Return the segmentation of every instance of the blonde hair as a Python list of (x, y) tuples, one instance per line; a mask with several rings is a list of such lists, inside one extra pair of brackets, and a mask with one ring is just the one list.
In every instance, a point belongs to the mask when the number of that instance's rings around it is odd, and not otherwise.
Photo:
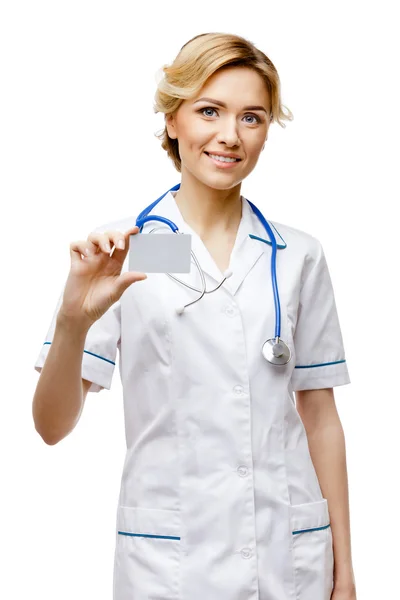
[[(165, 65), (161, 68), (165, 75), (159, 82), (156, 91), (154, 109), (155, 113), (162, 112), (165, 116), (173, 113), (177, 110), (184, 100), (195, 96), (206, 82), (209, 77), (219, 70), (231, 66), (238, 66), (251, 68), (262, 76), (266, 84), (270, 96), (271, 110), (270, 120), (278, 122), (280, 126), (287, 127), (282, 121), (287, 120), (292, 121), (294, 117), (290, 110), (281, 103), (280, 80), (276, 68), (268, 57), (248, 40), (237, 35), (222, 33), (208, 33), (195, 36), (183, 46), (171, 65)], [(166, 126), (161, 132), (155, 135), (162, 141), (161, 145), (173, 162), (177, 171), (181, 172), (181, 162), (179, 151), (178, 140), (169, 137)], [(283, 112), (285, 107), (288, 113)]]

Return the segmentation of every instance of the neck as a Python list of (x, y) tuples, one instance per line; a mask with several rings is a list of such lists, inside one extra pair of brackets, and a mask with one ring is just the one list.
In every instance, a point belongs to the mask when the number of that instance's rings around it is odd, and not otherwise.
[(240, 222), (242, 214), (242, 204), (240, 194), (241, 183), (229, 190), (221, 190), (212, 188), (204, 184), (182, 169), (182, 177), (180, 189), (175, 194), (175, 200), (185, 222), (202, 238), (218, 233), (223, 233), (236, 232)]

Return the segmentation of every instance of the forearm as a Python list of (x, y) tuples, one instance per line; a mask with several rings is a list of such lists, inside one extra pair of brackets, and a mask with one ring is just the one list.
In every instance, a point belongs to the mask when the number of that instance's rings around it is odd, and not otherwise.
[(339, 584), (345, 586), (354, 584), (354, 578), (351, 554), (351, 544), (348, 483), (344, 432), (339, 417), (328, 424), (307, 431), (308, 442), (311, 456), (318, 478), (323, 496), (328, 502), (333, 541), (334, 559), (334, 575), (335, 585)]
[(33, 400), (32, 410), (35, 427), (38, 432), (47, 443), (52, 444), (57, 442), (68, 434), (74, 427), (81, 414), (83, 401), (81, 369), (84, 345), (88, 329), (84, 326), (76, 325), (69, 321), (63, 321), (60, 316), (57, 321), (52, 343), (50, 347), (38, 381)]

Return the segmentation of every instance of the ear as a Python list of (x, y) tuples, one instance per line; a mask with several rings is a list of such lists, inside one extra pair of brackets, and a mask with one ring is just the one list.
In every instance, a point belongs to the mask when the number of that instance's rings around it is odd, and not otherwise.
[(165, 123), (168, 135), (170, 138), (175, 139), (177, 138), (175, 118), (173, 114), (167, 114), (165, 118)]

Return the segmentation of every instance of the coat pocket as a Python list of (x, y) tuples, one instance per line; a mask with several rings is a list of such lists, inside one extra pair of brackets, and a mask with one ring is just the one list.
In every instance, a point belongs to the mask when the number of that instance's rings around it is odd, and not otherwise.
[(333, 586), (333, 549), (327, 498), (320, 501), (290, 506), (290, 513), (292, 537), (292, 549), (294, 568), (296, 592), (296, 600), (330, 600)]
[(179, 600), (180, 554), (180, 512), (175, 510), (168, 510), (122, 506), (120, 505), (117, 512), (117, 533), (114, 572), (114, 593), (113, 600)]

